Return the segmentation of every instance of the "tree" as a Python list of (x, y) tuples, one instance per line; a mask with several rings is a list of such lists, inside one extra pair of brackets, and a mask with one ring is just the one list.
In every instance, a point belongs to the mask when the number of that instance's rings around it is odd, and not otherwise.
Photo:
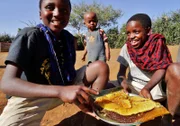
[(156, 19), (153, 23), (153, 29), (152, 27), (153, 32), (157, 33), (161, 33), (162, 34), (166, 37), (167, 43), (169, 45), (176, 45), (180, 43), (180, 10), (176, 10), (178, 11), (173, 11), (169, 13), (166, 13), (162, 14), (162, 16)]
[(126, 41), (127, 36), (126, 35), (126, 24), (123, 24), (120, 30), (120, 34), (118, 35), (119, 37), (118, 38), (118, 42), (115, 47), (116, 48), (121, 48), (124, 44)]
[(118, 26), (111, 28), (107, 31), (108, 42), (111, 48), (116, 48), (117, 43), (119, 43), (118, 38), (119, 40), (119, 35)]
[[(156, 19), (152, 21), (152, 32), (155, 33), (159, 33), (164, 35), (166, 39), (166, 44), (169, 45), (176, 45), (180, 44), (180, 10), (176, 10), (178, 11), (174, 11), (167, 13), (162, 14), (161, 16)], [(116, 40), (117, 44), (116, 42), (115, 48), (121, 48), (125, 42), (126, 40), (126, 24), (123, 24), (120, 30), (120, 33), (118, 35), (118, 40)]]
[(85, 12), (87, 12), (92, 11), (96, 13), (98, 18), (98, 23), (99, 27), (105, 28), (109, 28), (109, 26), (111, 26), (110, 28), (115, 25), (117, 24), (117, 19), (121, 17), (122, 15), (122, 11), (120, 9), (118, 10), (113, 9), (112, 6), (104, 6), (96, 1), (92, 1), (94, 2), (92, 4), (88, 4), (83, 1), (81, 1), (81, 2), (77, 4), (73, 4), (71, 15), (69, 23), (73, 28), (77, 30), (76, 36), (78, 39), (78, 47), (79, 45), (82, 46), (83, 44), (83, 32), (85, 29), (86, 28), (83, 22), (83, 17)]
[(121, 17), (122, 15), (122, 11), (120, 10), (114, 10), (111, 5), (110, 5), (106, 7), (101, 4), (96, 2), (97, 1), (93, 1), (93, 3), (88, 5), (83, 1), (77, 4), (73, 4), (73, 6), (70, 19), (70, 25), (77, 30), (77, 31), (79, 35), (81, 30), (84, 30), (85, 27), (83, 23), (83, 17), (85, 12), (92, 11), (96, 13), (97, 14), (99, 27), (107, 28), (108, 27), (117, 24), (117, 19)]
[(0, 34), (0, 42), (10, 42), (11, 43), (14, 38), (15, 37), (6, 33), (3, 34)]

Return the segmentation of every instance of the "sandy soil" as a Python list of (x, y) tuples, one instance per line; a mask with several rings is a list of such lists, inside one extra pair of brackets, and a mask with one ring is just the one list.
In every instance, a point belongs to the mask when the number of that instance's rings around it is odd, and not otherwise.
[[(88, 116), (85, 116), (75, 105), (71, 104), (64, 104), (57, 107), (52, 110), (48, 111), (45, 115), (41, 123), (41, 126), (111, 126), (101, 121), (98, 121)], [(110, 80), (116, 80), (116, 75), (118, 71), (119, 67), (119, 63), (116, 60), (119, 54), (120, 50), (121, 49), (111, 49), (111, 60), (107, 62), (110, 68)], [(0, 81), (4, 70), (4, 65), (3, 63), (7, 54), (8, 53), (0, 53)], [(86, 64), (86, 62), (82, 62), (81, 59), (82, 55), (82, 51), (77, 51), (77, 59), (76, 68), (78, 68)], [(0, 91), (0, 113), (1, 113), (7, 101), (4, 94)], [(177, 60), (176, 59), (177, 54), (178, 46), (169, 46), (170, 51), (172, 55), (173, 61)]]

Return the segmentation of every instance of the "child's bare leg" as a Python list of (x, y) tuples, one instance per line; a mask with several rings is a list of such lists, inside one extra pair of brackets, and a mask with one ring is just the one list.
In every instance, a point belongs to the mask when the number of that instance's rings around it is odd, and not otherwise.
[(94, 62), (89, 64), (87, 67), (84, 80), (83, 80), (85, 84), (85, 85), (90, 86), (91, 84), (92, 88), (93, 89), (94, 89), (98, 91), (103, 90), (101, 89), (105, 89), (104, 88), (108, 82), (109, 78), (109, 69), (108, 65), (104, 62), (100, 61), (96, 61)]
[(180, 63), (175, 63), (171, 64), (168, 68), (165, 76), (165, 78), (167, 85), (167, 97), (168, 105), (168, 109), (172, 116), (174, 116), (179, 106), (180, 108)]

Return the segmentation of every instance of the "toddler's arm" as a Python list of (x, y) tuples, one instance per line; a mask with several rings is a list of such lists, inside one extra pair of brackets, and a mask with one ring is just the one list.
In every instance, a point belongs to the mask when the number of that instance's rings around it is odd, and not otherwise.
[(110, 49), (109, 45), (107, 41), (105, 41), (105, 50), (106, 60), (109, 61), (110, 59)]

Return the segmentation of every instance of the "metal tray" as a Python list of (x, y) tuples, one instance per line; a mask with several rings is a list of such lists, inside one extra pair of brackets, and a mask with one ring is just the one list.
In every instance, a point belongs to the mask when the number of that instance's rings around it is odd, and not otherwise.
[[(138, 126), (143, 122), (128, 123), (121, 123), (111, 119), (103, 115), (105, 114), (102, 113), (98, 110), (94, 110), (94, 112), (100, 119), (101, 120), (112, 125), (121, 126)], [(109, 93), (111, 93), (119, 90), (123, 88), (120, 87), (116, 87), (114, 88), (103, 90), (98, 94), (100, 95), (94, 96), (93, 97), (95, 98), (105, 95)], [(129, 93), (130, 96), (136, 96), (138, 95), (134, 94)]]

